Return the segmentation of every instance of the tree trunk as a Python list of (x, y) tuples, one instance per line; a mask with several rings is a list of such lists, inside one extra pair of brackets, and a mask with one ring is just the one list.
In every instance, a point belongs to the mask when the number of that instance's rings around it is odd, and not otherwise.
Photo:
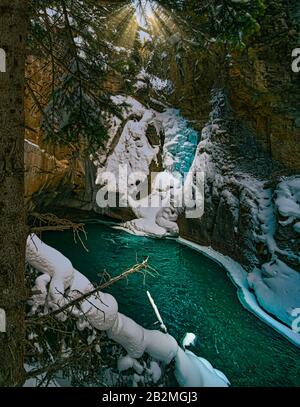
[[(25, 63), (25, 53), (27, 30), (27, 0), (0, 0), (0, 47), (6, 52), (6, 72), (0, 72), (0, 386), (16, 386), (21, 384), (24, 378), (23, 361), (23, 352), (25, 336), (24, 321), (25, 314), (24, 309), (25, 287), (24, 269), (25, 247), (25, 219), (24, 196), (24, 101)], [(6, 328), (4, 321), (4, 315), (6, 315)]]

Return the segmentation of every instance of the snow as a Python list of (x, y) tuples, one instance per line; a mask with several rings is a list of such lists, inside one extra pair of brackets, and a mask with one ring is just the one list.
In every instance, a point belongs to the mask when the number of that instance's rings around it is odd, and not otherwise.
[(149, 142), (146, 136), (146, 131), (149, 123), (153, 117), (147, 110), (140, 121), (131, 120), (126, 123), (119, 142), (112, 154), (108, 159), (105, 170), (108, 172), (117, 174), (120, 165), (126, 165), (128, 170), (128, 177), (133, 172), (137, 172), (139, 171), (146, 175), (149, 175), (149, 167), (152, 161), (156, 159), (158, 152), (158, 147), (152, 147)]
[(274, 236), (276, 229), (276, 225), (275, 210), (272, 201), (273, 191), (269, 188), (265, 188), (263, 182), (258, 182), (254, 183), (251, 179), (247, 184), (245, 180), (243, 182), (253, 194), (257, 197), (258, 203), (258, 208), (257, 219), (260, 225), (260, 233), (256, 235), (256, 241), (265, 243), (267, 247), (270, 254), (274, 256), (276, 252), (277, 253), (286, 254), (286, 252), (280, 250), (277, 245)]
[(173, 205), (176, 195), (181, 195), (182, 193), (178, 180), (172, 174), (167, 171), (158, 173), (152, 185), (152, 193), (144, 199), (139, 201), (128, 200), (131, 206), (138, 219), (125, 223), (124, 226), (133, 231), (135, 231), (152, 236), (161, 237), (169, 235), (177, 235), (179, 231), (176, 221), (177, 219), (177, 214)]
[[(141, 182), (142, 185), (150, 174), (150, 164), (154, 161), (156, 161), (159, 150), (159, 146), (151, 146), (146, 135), (146, 133), (149, 123), (153, 121), (153, 115), (152, 111), (140, 108), (140, 106), (133, 103), (130, 105), (136, 107), (143, 115), (140, 121), (132, 120), (128, 120), (124, 128), (119, 141), (117, 145), (103, 167), (98, 167), (97, 174), (96, 184), (106, 187), (113, 198), (118, 190), (126, 201), (121, 204), (128, 206), (127, 195), (127, 191), (132, 197), (137, 191), (137, 181)], [(105, 191), (100, 191), (98, 195), (97, 202), (99, 206), (106, 205), (106, 201), (100, 198), (105, 196)], [(118, 99), (118, 102), (123, 102)], [(146, 195), (149, 195), (147, 190)]]
[[(298, 308), (300, 304), (299, 300), (300, 296), (300, 273), (294, 270), (277, 257), (279, 257), (300, 262), (300, 256), (287, 249), (284, 250), (278, 247), (275, 237), (279, 222), (282, 228), (291, 225), (296, 233), (298, 229), (297, 222), (300, 218), (300, 176), (294, 176), (281, 180), (277, 186), (274, 194), (272, 188), (266, 188), (263, 182), (257, 182), (243, 180), (244, 185), (253, 193), (254, 198), (258, 204), (258, 212), (253, 211), (253, 218), (256, 219), (259, 231), (255, 235), (256, 242), (264, 242), (268, 252), (271, 256), (271, 261), (262, 265), (260, 269), (255, 268), (248, 276), (248, 284), (254, 292), (260, 306), (285, 324), (291, 327), (294, 319), (292, 313), (293, 309)], [(280, 216), (286, 218), (281, 221)], [(299, 338), (295, 340), (299, 345)], [(296, 339), (292, 337), (292, 342)]]
[(202, 358), (198, 357), (193, 353), (188, 350), (184, 351), (179, 347), (176, 357), (175, 362), (176, 360), (175, 376), (178, 382), (181, 387), (227, 387), (231, 384), (224, 374), (217, 370), (213, 368), (211, 364), (206, 360)]
[(147, 86), (148, 81), (150, 85), (153, 90), (157, 93), (165, 92), (165, 93), (169, 94), (171, 93), (173, 89), (173, 85), (171, 81), (166, 79), (167, 80), (164, 80), (154, 75), (149, 73), (144, 69), (142, 69), (138, 75), (136, 77), (137, 81), (135, 85), (136, 88), (142, 88)]
[(158, 363), (154, 361), (151, 361), (150, 364), (149, 372), (152, 376), (152, 379), (155, 385), (158, 381), (159, 381), (162, 375), (162, 371)]
[(185, 336), (182, 344), (183, 348), (185, 348), (191, 345), (194, 345), (196, 339), (196, 335), (193, 333), (187, 333)]
[[(49, 289), (49, 304), (54, 306), (61, 305), (65, 302), (64, 295), (65, 290), (70, 287), (73, 282), (74, 276), (74, 269), (69, 259), (68, 259), (59, 252), (41, 241), (36, 235), (32, 234), (27, 238), (26, 253), (26, 259), (30, 265), (39, 271), (44, 274), (48, 274), (51, 278)], [(44, 292), (47, 281), (47, 277), (45, 277), (36, 281), (36, 285), (40, 287)]]
[(300, 176), (294, 176), (296, 177), (291, 177), (284, 180), (279, 183), (275, 192), (276, 196), (275, 203), (277, 209), (280, 214), (285, 217), (291, 218), (291, 222), (296, 219), (300, 219)]
[(147, 88), (147, 84), (145, 82), (138, 80), (134, 85), (135, 90), (138, 90), (136, 91), (140, 90), (145, 89)]
[[(23, 386), (24, 387), (37, 387), (42, 381), (45, 377), (45, 374), (42, 374), (35, 378), (31, 378), (27, 380), (26, 381)], [(55, 380), (53, 378), (47, 386), (48, 387), (61, 387), (59, 383)], [(35, 370), (35, 367), (27, 364), (25, 364), (24, 367), (26, 371), (27, 372), (31, 372), (29, 371)]]
[[(137, 218), (124, 224), (123, 227), (138, 235), (148, 235), (156, 237), (175, 236), (179, 233), (177, 223), (178, 211), (183, 208), (183, 198), (186, 194), (186, 186), (191, 184), (192, 175), (185, 182), (184, 177), (189, 171), (194, 158), (198, 140), (198, 133), (190, 127), (187, 121), (183, 119), (178, 110), (174, 109), (168, 109), (163, 113), (159, 113), (152, 109), (147, 109), (139, 102), (133, 98), (119, 95), (111, 97), (115, 105), (122, 106), (123, 118), (127, 120), (117, 145), (106, 161), (99, 159), (97, 163), (97, 174), (96, 183), (102, 187), (97, 197), (97, 202), (100, 207), (117, 206), (116, 197), (118, 191), (122, 200), (120, 206), (131, 207)], [(165, 135), (165, 143), (163, 151), (163, 164), (164, 170), (150, 180), (151, 191), (148, 190), (148, 184), (151, 164), (157, 162), (160, 149), (159, 145), (150, 145), (146, 133), (150, 124), (154, 126), (159, 137), (162, 130)], [(137, 77), (140, 81), (149, 75), (143, 70)], [(138, 119), (129, 119), (133, 115)], [(115, 130), (111, 130), (111, 134), (116, 134)], [(160, 82), (155, 78), (156, 83)], [(139, 193), (139, 199), (136, 199)]]
[(125, 120), (128, 116), (129, 116), (134, 114), (138, 116), (142, 116), (145, 112), (146, 108), (139, 102), (137, 100), (130, 96), (117, 95), (111, 97), (112, 102), (118, 106), (126, 105), (123, 110), (123, 116)]
[(31, 313), (34, 314), (37, 310), (39, 306), (43, 306), (45, 303), (48, 294), (48, 290), (47, 286), (51, 280), (51, 279), (50, 275), (46, 274), (42, 274), (36, 278), (34, 288), (33, 286), (33, 291), (39, 292), (39, 294), (35, 294), (33, 295), (31, 300), (30, 301), (30, 305), (32, 305)]
[(145, 337), (144, 339), (146, 346), (145, 350), (153, 359), (164, 363), (169, 364), (175, 357), (179, 347), (176, 340), (170, 335), (161, 332), (156, 330), (145, 330)]
[(70, 287), (70, 292), (73, 293), (73, 297), (74, 299), (79, 296), (80, 296), (89, 292), (94, 288), (90, 281), (76, 269), (74, 269), (74, 276), (73, 281)]
[(133, 367), (137, 374), (141, 375), (144, 369), (144, 367), (133, 358), (128, 355), (124, 356), (126, 357), (120, 357), (118, 360), (117, 367), (118, 365), (118, 370), (121, 374), (124, 371), (128, 370)]
[(249, 290), (250, 288), (247, 278), (248, 274), (239, 263), (236, 262), (229, 257), (225, 256), (211, 248), (199, 245), (179, 237), (178, 242), (196, 250), (211, 258), (224, 267), (227, 271), (229, 276), (238, 289), (238, 297), (242, 305), (264, 322), (286, 338), (292, 343), (298, 347), (300, 347), (300, 333), (295, 332), (287, 326), (268, 314), (261, 306), (258, 302), (254, 293)]
[(112, 43), (108, 41), (105, 41), (105, 43), (111, 51), (118, 53), (125, 53), (129, 54), (130, 53), (130, 49), (129, 49), (122, 47), (116, 46)]
[(105, 331), (112, 328), (115, 323), (118, 316), (118, 306), (117, 302), (114, 297), (109, 294), (104, 293), (100, 293), (95, 295), (90, 296), (87, 300), (82, 303), (80, 307), (82, 312), (90, 324), (96, 329), (100, 331)]
[(298, 222), (294, 224), (293, 227), (296, 232), (300, 234), (300, 222)]
[(295, 309), (300, 307), (300, 273), (287, 266), (283, 261), (276, 259), (277, 260), (264, 264), (261, 269), (256, 269), (248, 275), (248, 281), (249, 285), (254, 291), (257, 299), (260, 305), (271, 314), (274, 315), (289, 326), (292, 327), (294, 319), (291, 313)]
[(107, 159), (107, 151), (110, 151), (114, 140), (117, 135), (117, 134), (121, 127), (122, 121), (121, 119), (115, 116), (110, 116), (107, 122), (108, 122), (108, 139), (106, 143), (105, 147), (103, 147), (96, 152), (96, 159), (92, 154), (90, 157), (96, 167), (101, 167), (106, 164), (105, 163)]

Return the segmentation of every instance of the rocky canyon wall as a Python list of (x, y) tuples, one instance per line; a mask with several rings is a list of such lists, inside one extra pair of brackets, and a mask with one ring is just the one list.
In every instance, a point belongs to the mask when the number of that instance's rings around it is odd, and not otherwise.
[[(299, 117), (300, 107), (299, 84), (299, 74), (294, 73), (291, 68), (293, 49), (299, 47), (300, 42), (299, 27), (300, 23), (299, 10), (299, 3), (295, 1), (269, 0), (266, 4), (265, 14), (261, 19), (261, 28), (259, 33), (250, 38), (244, 51), (231, 51), (217, 47), (213, 42), (204, 46), (191, 47), (181, 36), (174, 36), (170, 40), (170, 48), (173, 53), (171, 57), (167, 62), (163, 60), (159, 69), (162, 73), (168, 66), (168, 74), (175, 85), (171, 102), (181, 108), (184, 115), (194, 122), (197, 127), (201, 129), (207, 120), (210, 110), (210, 93), (213, 87), (226, 89), (235, 117), (248, 127), (253, 134), (253, 141), (258, 143), (258, 147), (266, 151), (274, 161), (278, 161), (293, 171), (300, 171), (300, 138)], [(238, 141), (243, 142), (243, 134), (236, 134)], [(156, 60), (156, 66), (160, 65)]]

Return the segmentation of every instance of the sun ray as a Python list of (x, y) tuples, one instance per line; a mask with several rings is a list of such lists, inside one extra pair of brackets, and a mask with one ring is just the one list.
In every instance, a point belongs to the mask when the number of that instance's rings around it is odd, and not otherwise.
[(109, 18), (110, 36), (109, 41), (113, 43), (116, 46), (130, 49), (134, 46), (135, 42), (138, 37), (143, 42), (151, 41), (154, 39), (168, 40), (172, 35), (181, 31), (177, 25), (171, 13), (155, 1), (143, 0), (132, 0), (132, 2), (127, 4), (112, 11)]

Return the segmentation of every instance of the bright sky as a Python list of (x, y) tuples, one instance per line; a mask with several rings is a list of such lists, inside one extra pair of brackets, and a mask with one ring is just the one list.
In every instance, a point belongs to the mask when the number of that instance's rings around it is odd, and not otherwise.
[[(147, 23), (146, 19), (151, 17), (153, 14), (151, 3), (150, 1), (146, 0), (141, 0), (140, 2), (137, 0), (135, 1), (136, 7), (136, 15), (138, 23), (141, 27), (146, 28), (147, 28)], [(146, 33), (142, 31), (141, 30), (140, 34), (141, 40), (150, 39), (150, 36)], [(141, 2), (141, 7), (140, 5)]]

